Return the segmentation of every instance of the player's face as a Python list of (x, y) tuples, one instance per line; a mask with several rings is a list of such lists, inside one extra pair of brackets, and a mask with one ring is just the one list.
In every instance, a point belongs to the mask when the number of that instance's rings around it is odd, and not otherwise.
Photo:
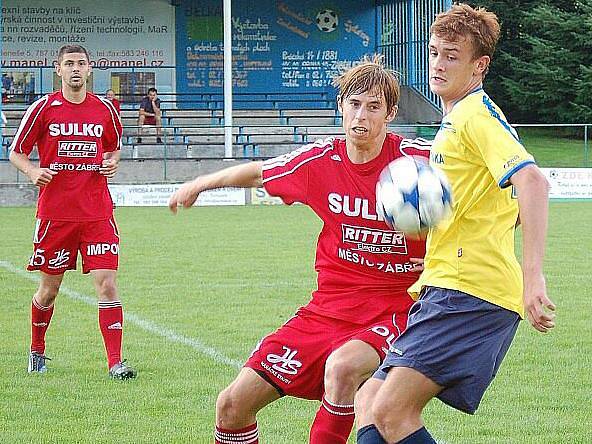
[(63, 55), (61, 63), (56, 66), (56, 74), (62, 78), (62, 86), (70, 89), (74, 91), (78, 91), (84, 87), (91, 71), (91, 68), (88, 59), (84, 53), (68, 53)]
[(388, 114), (386, 104), (383, 93), (369, 92), (363, 92), (365, 93), (351, 95), (343, 99), (340, 103), (339, 108), (343, 116), (343, 126), (346, 135), (346, 139), (361, 148), (366, 147), (371, 148), (375, 148), (377, 143), (381, 144), (386, 132), (386, 126), (394, 117), (396, 112), (396, 108)]
[(489, 64), (490, 59), (487, 55), (475, 58), (471, 39), (467, 38), (455, 41), (449, 41), (432, 34), (429, 43), (429, 68), (430, 74), (429, 81), (430, 89), (436, 94), (441, 97), (445, 105), (459, 100), (482, 82), (484, 72)]

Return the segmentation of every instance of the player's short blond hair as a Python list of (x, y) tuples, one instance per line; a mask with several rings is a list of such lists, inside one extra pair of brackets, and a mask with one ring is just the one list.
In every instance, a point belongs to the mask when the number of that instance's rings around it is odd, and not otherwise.
[(341, 74), (333, 80), (333, 85), (338, 88), (338, 101), (340, 104), (351, 95), (367, 92), (372, 92), (378, 95), (383, 94), (388, 114), (390, 114), (397, 105), (400, 97), (400, 88), (398, 79), (396, 73), (383, 65), (383, 55), (375, 55), (371, 58), (366, 56), (355, 66)]
[(453, 5), (448, 11), (438, 14), (430, 29), (431, 34), (435, 35), (449, 41), (457, 41), (462, 38), (466, 37), (471, 39), (473, 45), (474, 59), (487, 55), (492, 58), (494, 52), (500, 35), (500, 25), (497, 16), (493, 13), (481, 7), (475, 8), (463, 3)]

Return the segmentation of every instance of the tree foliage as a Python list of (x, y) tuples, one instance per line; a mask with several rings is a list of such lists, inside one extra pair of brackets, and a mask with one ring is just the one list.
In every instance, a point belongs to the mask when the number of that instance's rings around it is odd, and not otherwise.
[(559, 122), (574, 123), (592, 123), (592, 0), (531, 0), (523, 1), (481, 0), (473, 3), (483, 6), (497, 14), (502, 24), (502, 35), (490, 71), (485, 82), (486, 89), (502, 107), (511, 121), (529, 123), (534, 122), (555, 123)]

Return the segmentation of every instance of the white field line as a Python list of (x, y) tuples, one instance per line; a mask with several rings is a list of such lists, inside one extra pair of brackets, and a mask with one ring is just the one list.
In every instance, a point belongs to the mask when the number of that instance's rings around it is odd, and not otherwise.
[[(126, 310), (124, 313), (125, 321), (133, 324), (145, 331), (164, 338), (170, 342), (182, 344), (192, 348), (201, 354), (206, 356), (216, 362), (237, 368), (242, 368), (242, 362), (229, 358), (219, 351), (202, 343), (200, 340), (186, 337), (150, 321), (145, 320)], [(18, 268), (9, 262), (0, 260), (0, 267), (12, 273), (34, 282), (38, 283), (40, 279), (38, 275), (26, 271)], [(90, 297), (70, 289), (62, 285), (60, 288), (60, 294), (63, 294), (74, 300), (96, 307), (97, 303), (96, 298)]]

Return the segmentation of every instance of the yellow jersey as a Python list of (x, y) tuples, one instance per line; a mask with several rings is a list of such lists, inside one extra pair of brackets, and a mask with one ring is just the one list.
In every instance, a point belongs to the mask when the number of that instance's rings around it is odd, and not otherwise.
[(524, 316), (522, 271), (514, 252), (515, 225), (518, 215), (518, 204), (509, 179), (515, 172), (534, 161), (533, 157), (523, 147), (515, 130), (508, 124), (504, 115), (480, 87), (457, 102), (443, 120), (434, 141), (429, 162), (443, 171), (451, 184), (453, 199), (453, 211), (451, 217), (428, 232), (424, 271), (420, 278), (408, 291), (416, 299), (423, 285), (459, 290)]

